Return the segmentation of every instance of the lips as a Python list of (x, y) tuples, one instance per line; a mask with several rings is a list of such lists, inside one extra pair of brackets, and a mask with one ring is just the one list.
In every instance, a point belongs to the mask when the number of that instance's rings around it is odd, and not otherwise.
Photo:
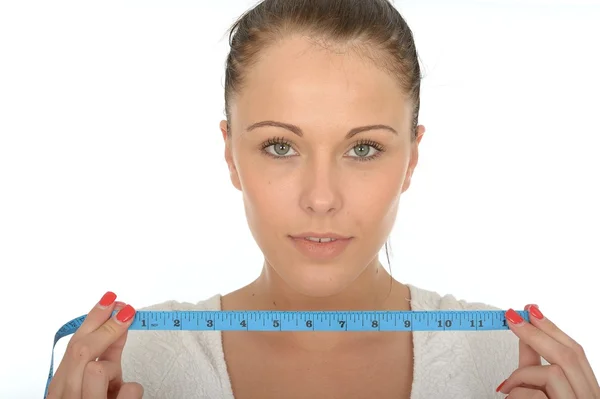
[[(318, 234), (312, 233), (304, 233), (297, 236), (290, 236), (295, 248), (304, 256), (314, 261), (329, 261), (334, 259), (341, 255), (349, 245), (353, 238), (333, 233)], [(312, 236), (312, 239), (307, 238)]]
[(304, 237), (304, 239), (309, 241), (321, 243), (326, 242), (332, 242), (337, 240), (336, 238), (332, 238), (326, 237), (328, 238), (307, 237)]
[(329, 238), (339, 240), (353, 238), (350, 236), (342, 235), (337, 233), (331, 232), (320, 233), (314, 232), (304, 232), (299, 234), (293, 235), (290, 236), (293, 238), (313, 238), (324, 239)]

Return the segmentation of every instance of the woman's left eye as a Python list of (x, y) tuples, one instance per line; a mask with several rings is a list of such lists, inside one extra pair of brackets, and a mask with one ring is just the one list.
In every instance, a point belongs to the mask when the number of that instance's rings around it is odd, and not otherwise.
[(353, 149), (349, 152), (353, 152), (360, 158), (368, 158), (373, 156), (373, 154), (379, 151), (372, 146), (367, 144), (359, 144), (352, 148)]
[(357, 158), (358, 161), (364, 161), (371, 160), (375, 158), (380, 155), (384, 150), (382, 146), (375, 142), (361, 142), (356, 144), (348, 153), (353, 153), (357, 155), (356, 157), (350, 156), (353, 158)]

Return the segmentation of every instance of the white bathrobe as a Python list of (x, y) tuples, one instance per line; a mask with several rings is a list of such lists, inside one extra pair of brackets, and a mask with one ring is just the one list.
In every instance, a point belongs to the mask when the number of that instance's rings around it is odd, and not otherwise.
[[(414, 357), (414, 367), (411, 399), (443, 398), (448, 399), (479, 399), (505, 397), (500, 393), (495, 392), (496, 387), (518, 367), (518, 338), (509, 330), (494, 331), (413, 331)], [(131, 330), (123, 354), (122, 364), (124, 380), (138, 382), (145, 387), (144, 399), (234, 399), (224, 357), (220, 331), (145, 331)], [(500, 310), (489, 305), (458, 300), (452, 295), (442, 295), (410, 285), (412, 310)], [(221, 310), (221, 295), (217, 294), (196, 304), (171, 301), (151, 306), (140, 310)]]

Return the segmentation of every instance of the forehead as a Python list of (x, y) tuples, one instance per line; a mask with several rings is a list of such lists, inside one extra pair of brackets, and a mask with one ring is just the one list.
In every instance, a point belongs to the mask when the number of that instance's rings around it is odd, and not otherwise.
[(351, 50), (328, 49), (301, 36), (294, 36), (281, 41), (260, 51), (257, 62), (245, 71), (243, 87), (232, 103), (232, 118), (238, 119), (245, 125), (262, 118), (278, 118), (287, 122), (303, 124), (307, 127), (322, 127), (326, 124), (337, 127), (367, 123), (384, 123), (394, 124), (401, 130), (409, 127), (411, 105), (394, 76), (376, 65), (367, 57)]

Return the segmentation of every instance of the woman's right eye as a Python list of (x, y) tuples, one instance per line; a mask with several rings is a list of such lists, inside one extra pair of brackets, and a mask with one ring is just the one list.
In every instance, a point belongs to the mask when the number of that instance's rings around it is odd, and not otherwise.
[(288, 154), (290, 150), (294, 151), (292, 148), (291, 144), (283, 140), (269, 140), (263, 144), (262, 149), (265, 154), (275, 158), (287, 158), (291, 156)]

